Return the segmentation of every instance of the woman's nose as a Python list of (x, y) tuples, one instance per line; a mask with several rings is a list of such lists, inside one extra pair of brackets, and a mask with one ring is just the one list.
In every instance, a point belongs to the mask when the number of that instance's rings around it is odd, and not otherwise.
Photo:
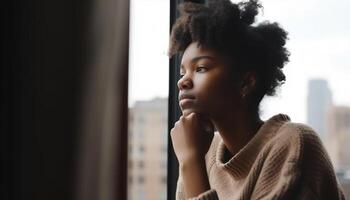
[(179, 90), (183, 90), (192, 88), (193, 87), (193, 83), (192, 82), (189, 78), (184, 76), (185, 77), (183, 77), (179, 80), (177, 84), (179, 89)]

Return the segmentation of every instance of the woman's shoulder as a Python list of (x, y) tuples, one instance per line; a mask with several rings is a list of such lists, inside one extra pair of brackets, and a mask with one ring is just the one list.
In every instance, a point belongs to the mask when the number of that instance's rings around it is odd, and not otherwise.
[[(321, 176), (325, 175), (330, 176), (334, 176), (334, 171), (330, 159), (318, 134), (308, 125), (300, 123), (286, 122), (277, 130), (275, 135), (265, 146), (262, 155), (265, 155), (265, 164), (270, 167), (276, 168), (276, 163), (281, 166), (280, 169), (281, 174), (290, 178), (303, 176), (303, 175), (312, 173)], [(273, 170), (278, 174), (277, 170)]]
[[(314, 129), (307, 125), (302, 123), (297, 123), (287, 122), (278, 130), (278, 134), (276, 134), (276, 143), (279, 150), (284, 149), (289, 149), (285, 160), (292, 172), (300, 178), (299, 181), (303, 182), (305, 189), (309, 189), (313, 191), (318, 195), (322, 194), (327, 195), (336, 195), (336, 193), (330, 194), (324, 194), (323, 187), (327, 187), (329, 191), (332, 190), (337, 192), (341, 196), (342, 194), (340, 189), (337, 184), (334, 168), (330, 158), (318, 134)], [(333, 199), (340, 199), (338, 196)]]
[(329, 157), (321, 140), (318, 134), (314, 129), (307, 125), (302, 123), (287, 122), (280, 127), (275, 136), (271, 142), (274, 150), (280, 151), (284, 151), (288, 152), (293, 160), (297, 163), (313, 162), (317, 160), (323, 160), (329, 162)]
[(299, 145), (310, 145), (312, 144), (318, 146), (322, 146), (322, 142), (319, 136), (314, 129), (307, 125), (302, 123), (288, 122), (286, 122), (278, 129), (274, 139), (279, 141), (279, 143), (284, 145), (289, 144), (294, 145), (292, 144)]

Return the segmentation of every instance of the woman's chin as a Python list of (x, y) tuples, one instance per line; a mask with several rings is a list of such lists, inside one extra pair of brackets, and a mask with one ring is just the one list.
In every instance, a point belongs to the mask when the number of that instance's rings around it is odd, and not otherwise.
[(186, 109), (182, 110), (182, 115), (185, 116), (186, 116), (193, 112), (197, 112), (193, 109)]
[(187, 109), (182, 109), (182, 115), (185, 116), (186, 116), (192, 113), (203, 114), (207, 115), (206, 114), (206, 113), (201, 110), (190, 108), (185, 108)]

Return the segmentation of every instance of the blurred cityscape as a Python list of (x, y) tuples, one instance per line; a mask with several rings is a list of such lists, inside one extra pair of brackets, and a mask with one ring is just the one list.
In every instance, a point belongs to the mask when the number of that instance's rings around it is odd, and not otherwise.
[(327, 81), (322, 79), (311, 79), (308, 84), (307, 109), (307, 124), (310, 126), (319, 134), (330, 157), (337, 174), (338, 179), (343, 188), (347, 198), (350, 198), (350, 121), (350, 107), (347, 106), (335, 105), (332, 100), (332, 91), (328, 86)]
[[(129, 110), (129, 170), (128, 179), (129, 199), (133, 200), (154, 199), (166, 199), (167, 171), (167, 98), (157, 98), (147, 101), (137, 101)], [(307, 124), (313, 128), (319, 135), (331, 159), (339, 181), (343, 188), (347, 198), (350, 198), (350, 107), (335, 105), (332, 100), (332, 91), (329, 87), (327, 81), (322, 79), (314, 79), (309, 81), (308, 85), (307, 108)]]

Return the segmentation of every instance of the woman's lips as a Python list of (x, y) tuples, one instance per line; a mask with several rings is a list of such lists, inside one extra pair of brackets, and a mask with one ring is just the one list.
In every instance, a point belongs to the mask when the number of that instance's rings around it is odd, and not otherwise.
[(187, 107), (191, 107), (189, 106), (193, 105), (194, 101), (194, 99), (188, 98), (184, 98), (180, 100), (179, 104), (182, 109), (183, 109)]
[(188, 107), (194, 106), (193, 105), (193, 104), (195, 100), (195, 96), (188, 93), (182, 93), (182, 91), (179, 95), (179, 106), (180, 106), (182, 110)]

